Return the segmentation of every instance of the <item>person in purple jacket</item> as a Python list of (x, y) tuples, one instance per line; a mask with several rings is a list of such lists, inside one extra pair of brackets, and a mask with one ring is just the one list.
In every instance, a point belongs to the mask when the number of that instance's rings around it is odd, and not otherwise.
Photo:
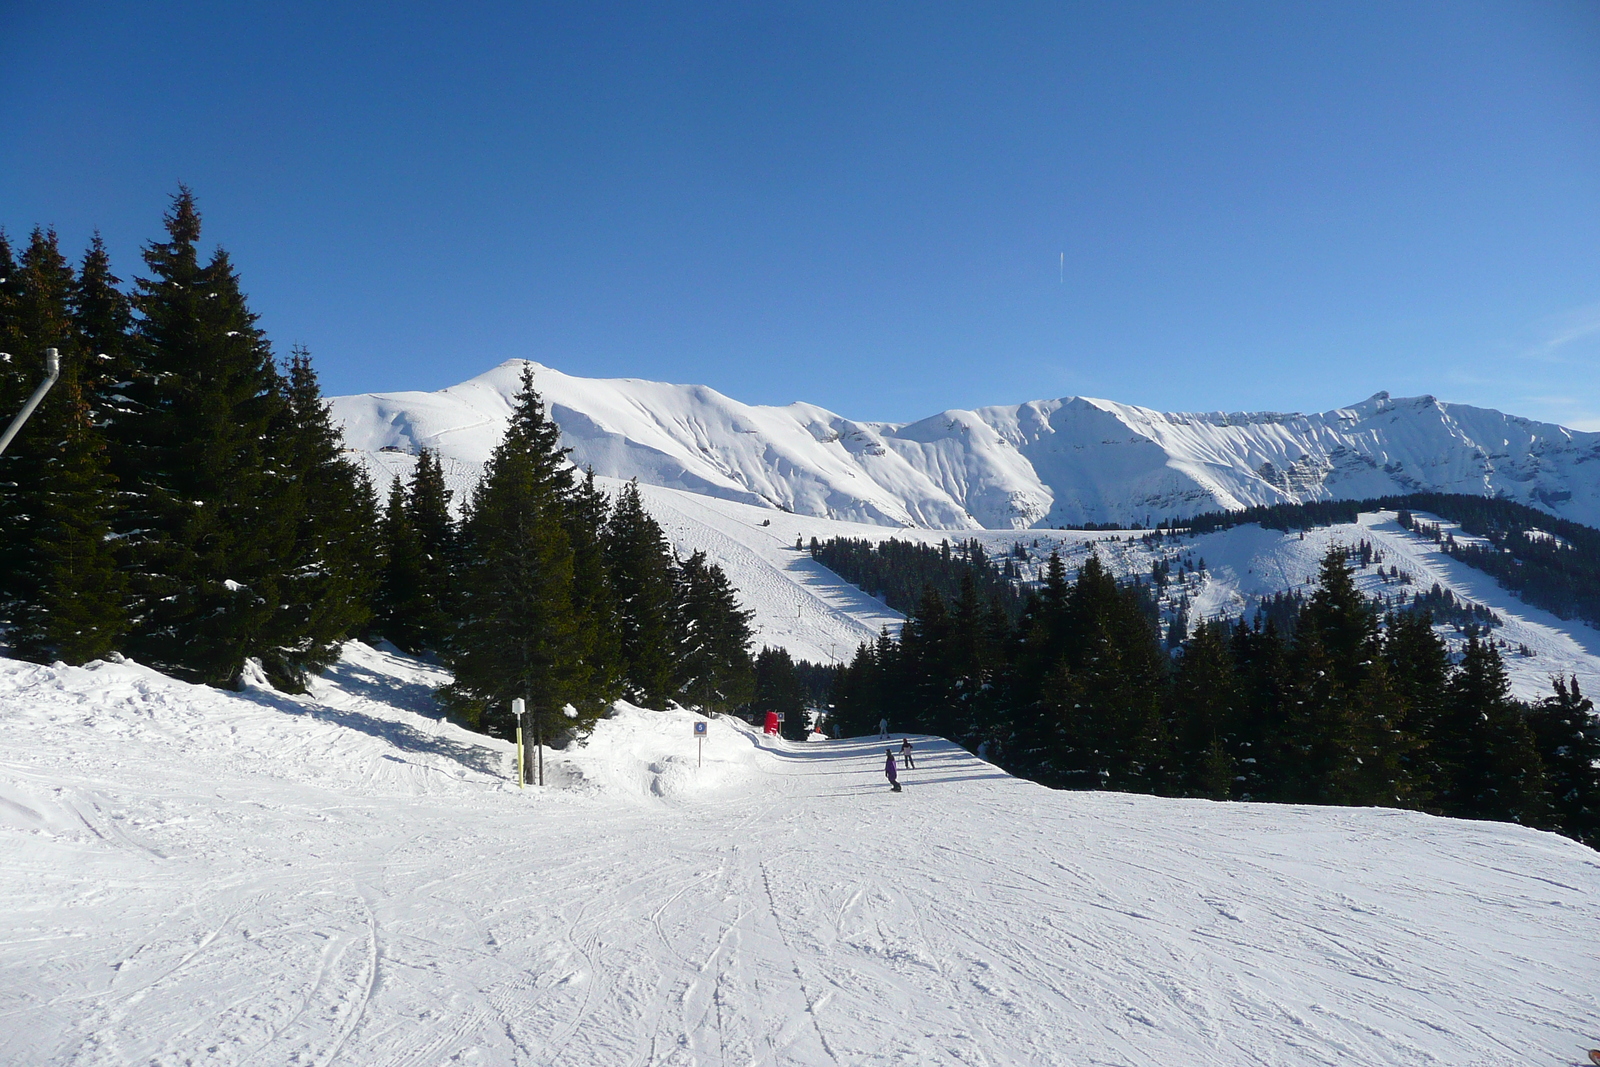
[(886, 755), (885, 774), (891, 785), (893, 791), (897, 792), (902, 791), (901, 787), (897, 780), (897, 768), (895, 758), (892, 749), (886, 749)]

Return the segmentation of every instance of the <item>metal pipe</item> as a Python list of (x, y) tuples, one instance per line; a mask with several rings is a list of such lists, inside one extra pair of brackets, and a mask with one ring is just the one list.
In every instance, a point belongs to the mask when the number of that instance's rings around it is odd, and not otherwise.
[(38, 385), (21, 410), (13, 419), (0, 437), (0, 454), (4, 451), (58, 379), (60, 370), (59, 354), (56, 348), (46, 348), (45, 354), (47, 377)]

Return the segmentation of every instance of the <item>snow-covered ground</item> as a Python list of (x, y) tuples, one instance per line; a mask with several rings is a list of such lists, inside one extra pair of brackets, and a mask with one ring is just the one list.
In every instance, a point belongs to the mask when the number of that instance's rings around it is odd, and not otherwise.
[(869, 740), (791, 745), (715, 719), (699, 767), (689, 714), (622, 710), (585, 747), (550, 757), (550, 788), (517, 790), (507, 746), (440, 722), (428, 694), (438, 671), (356, 644), (306, 699), (259, 689), (237, 695), (181, 684), (128, 663), (59, 669), (0, 660), (0, 1061), (8, 1064), (727, 1065), (1572, 1064), (1600, 1035), (1600, 855), (1547, 833), (1391, 811), (1281, 807), (1045, 791), (940, 742), (923, 738), (903, 795), (884, 789), (881, 747)]

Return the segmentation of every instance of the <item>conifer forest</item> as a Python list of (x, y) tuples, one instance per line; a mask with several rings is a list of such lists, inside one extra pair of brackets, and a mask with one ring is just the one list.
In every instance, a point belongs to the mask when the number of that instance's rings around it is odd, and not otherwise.
[[(1346, 547), (1329, 551), (1310, 597), (1279, 597), (1248, 619), (1204, 621), (1178, 642), (1164, 642), (1147, 584), (1117, 582), (1093, 554), (1072, 579), (1054, 552), (1043, 580), (1016, 611), (1008, 597), (979, 595), (1006, 566), (971, 551), (918, 551), (891, 542), (880, 551), (858, 544), (814, 545), (818, 560), (834, 560), (873, 590), (902, 587), (926, 571), (929, 577), (901, 632), (861, 647), (833, 690), (836, 720), (843, 734), (869, 733), (885, 717), (896, 729), (948, 736), (1014, 774), (1060, 788), (1100, 789), (1213, 799), (1412, 808), (1457, 817), (1511, 821), (1559, 831), (1592, 845), (1600, 842), (1600, 726), (1576, 679), (1555, 678), (1549, 697), (1530, 705), (1513, 698), (1499, 651), (1483, 627), (1468, 623), (1466, 650), (1455, 657), (1435, 631), (1426, 596), (1385, 611), (1354, 587)], [(959, 574), (953, 597), (937, 590)]]
[(630, 485), (614, 501), (571, 468), (530, 376), (525, 375), (511, 427), (469, 500), (454, 509), (435, 456), (424, 451), (409, 482), (396, 481), (381, 504), (363, 470), (344, 456), (306, 349), (279, 360), (250, 309), (226, 252), (201, 253), (201, 220), (194, 197), (184, 188), (165, 216), (165, 238), (145, 246), (141, 275), (124, 287), (98, 237), (74, 266), (50, 230), (38, 229), (17, 249), (0, 233), (0, 404), (8, 420), (42, 377), (46, 348), (60, 352), (60, 380), (0, 460), (0, 626), (13, 656), (74, 664), (124, 655), (186, 681), (236, 688), (256, 666), (277, 687), (296, 692), (352, 638), (384, 639), (413, 654), (438, 658), (455, 677), (442, 697), (463, 724), (506, 736), (511, 698), (526, 698), (531, 727), (556, 744), (580, 732), (618, 698), (659, 707), (672, 700), (718, 712), (747, 702), (756, 683), (748, 615), (719, 565), (699, 554), (680, 560)]

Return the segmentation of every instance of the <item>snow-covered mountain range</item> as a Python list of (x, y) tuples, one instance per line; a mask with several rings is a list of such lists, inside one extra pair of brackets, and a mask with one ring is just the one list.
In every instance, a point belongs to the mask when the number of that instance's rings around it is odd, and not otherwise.
[[(707, 387), (622, 379), (585, 379), (533, 363), (535, 380), (578, 463), (604, 475), (812, 516), (897, 527), (1010, 529), (1113, 522), (1142, 523), (1263, 504), (1434, 491), (1502, 496), (1593, 526), (1600, 521), (1600, 436), (1486, 409), (1379, 393), (1359, 404), (1318, 414), (1165, 413), (1110, 401), (1073, 397), (943, 413), (909, 424), (854, 421), (814, 405), (760, 406), (741, 403)], [(471, 380), (440, 391), (367, 394), (334, 398), (333, 411), (353, 449), (368, 453), (434, 449), (468, 481), (501, 438), (525, 361), (512, 359)]]

